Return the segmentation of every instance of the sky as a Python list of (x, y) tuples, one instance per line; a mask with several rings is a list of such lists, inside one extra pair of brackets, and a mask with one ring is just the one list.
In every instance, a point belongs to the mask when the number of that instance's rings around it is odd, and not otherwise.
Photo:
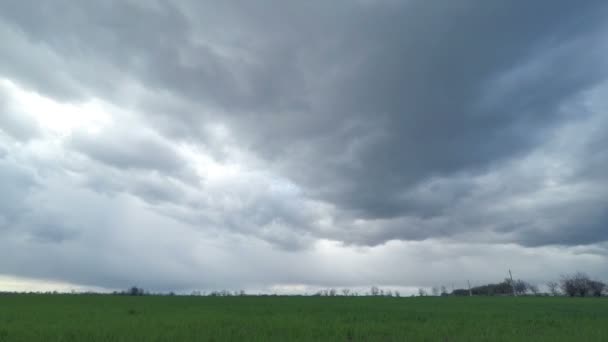
[(539, 284), (579, 270), (599, 279), (608, 279), (608, 4), (604, 1), (534, 0), (463, 0), (454, 2), (419, 0), (256, 1), (136, 0), (92, 1), (60, 0), (49, 2), (22, 0), (0, 3), (0, 290), (114, 290), (136, 285), (153, 291), (232, 290), (301, 294), (323, 288), (368, 289), (371, 285), (411, 292), (420, 287), (457, 286), (502, 281), (511, 269), (515, 277)]

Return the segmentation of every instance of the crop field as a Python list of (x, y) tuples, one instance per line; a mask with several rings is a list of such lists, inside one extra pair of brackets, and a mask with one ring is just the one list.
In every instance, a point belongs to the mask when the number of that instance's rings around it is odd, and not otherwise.
[(608, 341), (608, 298), (522, 297), (426, 297), (404, 298), (363, 297), (228, 297), (150, 296), (139, 297), (98, 295), (1, 295), (0, 300), (0, 341), (265, 341), (560, 341)]

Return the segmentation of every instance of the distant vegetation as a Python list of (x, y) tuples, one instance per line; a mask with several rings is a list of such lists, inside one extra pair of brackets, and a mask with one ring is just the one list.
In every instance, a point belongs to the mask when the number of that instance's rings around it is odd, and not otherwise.
[[(608, 287), (605, 282), (592, 279), (586, 273), (579, 272), (569, 275), (564, 275), (557, 281), (546, 282), (542, 287), (520, 279), (513, 280), (507, 278), (500, 282), (465, 288), (459, 288), (448, 291), (446, 286), (434, 287), (430, 289), (420, 288), (417, 293), (418, 296), (531, 296), (546, 296), (595, 297), (608, 296)], [(383, 289), (377, 286), (372, 286), (369, 291), (359, 292), (346, 288), (340, 290), (333, 288), (324, 289), (308, 294), (299, 294), (305, 296), (325, 297), (348, 296), (401, 297), (400, 291), (391, 289)], [(167, 295), (172, 296), (177, 294), (173, 292), (151, 292), (137, 286), (133, 286), (123, 291), (113, 291), (111, 295), (134, 296), (162, 296)], [(209, 292), (195, 291), (186, 294), (192, 296), (228, 297), (237, 296), (255, 296), (242, 290), (234, 291), (224, 290), (217, 290)], [(78, 292), (73, 291), (69, 294), (106, 294), (108, 293)], [(277, 294), (257, 294), (259, 296), (277, 296)], [(67, 294), (56, 292), (47, 292), (44, 294)], [(10, 294), (10, 292), (0, 292), (0, 294)]]
[(495, 284), (490, 284), (473, 287), (469, 289), (456, 289), (451, 294), (460, 296), (477, 295), (497, 296), (513, 295), (517, 296), (528, 295), (547, 295), (558, 296), (563, 295), (572, 297), (577, 296), (583, 297), (590, 296), (600, 297), (607, 294), (608, 288), (604, 282), (597, 280), (593, 280), (584, 273), (579, 272), (574, 274), (562, 276), (559, 282), (551, 281), (546, 284), (546, 291), (541, 291), (537, 285), (534, 285), (522, 280), (514, 280), (506, 279), (502, 282)]
[[(562, 276), (559, 282), (553, 281), (547, 283), (543, 292), (538, 286), (520, 279), (514, 280), (507, 278), (501, 282), (476, 286), (466, 289), (455, 289), (449, 292), (445, 286), (433, 287), (429, 292), (423, 288), (418, 289), (418, 296), (522, 296), (527, 295), (578, 296), (582, 297), (589, 296), (601, 297), (608, 294), (608, 287), (604, 282), (592, 279), (584, 273), (578, 272), (574, 274)], [(312, 296), (326, 297), (347, 296), (401, 297), (399, 290), (383, 289), (376, 286), (372, 286), (369, 292), (359, 293), (346, 288), (339, 291), (333, 288), (320, 290), (312, 294)], [(209, 292), (208, 294), (197, 291), (192, 292), (191, 295), (198, 296), (205, 295), (215, 297), (246, 296), (245, 290), (231, 292), (227, 290)], [(135, 286), (126, 291), (113, 293), (125, 295), (138, 296), (149, 294), (143, 289)]]

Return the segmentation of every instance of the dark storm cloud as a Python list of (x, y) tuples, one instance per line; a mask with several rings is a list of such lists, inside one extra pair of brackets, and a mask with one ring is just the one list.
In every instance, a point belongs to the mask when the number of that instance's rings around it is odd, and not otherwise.
[[(100, 98), (139, 113), (139, 121), (130, 122), (117, 132), (106, 130), (100, 135), (74, 134), (64, 146), (115, 170), (105, 175), (87, 171), (87, 184), (100, 193), (130, 193), (189, 224), (214, 227), (253, 236), (296, 250), (310, 236), (363, 245), (381, 244), (391, 240), (423, 240), (437, 237), (518, 243), (525, 246), (588, 244), (608, 239), (602, 231), (606, 179), (601, 176), (605, 161), (606, 141), (598, 138), (583, 150), (589, 158), (571, 158), (570, 162), (585, 164), (584, 170), (560, 181), (573, 189), (583, 179), (596, 179), (584, 189), (595, 188), (599, 196), (581, 197), (570, 191), (563, 202), (554, 203), (537, 194), (552, 190), (535, 170), (517, 171), (517, 162), (554, 141), (567, 144), (571, 138), (552, 140), (555, 131), (584, 119), (563, 105), (580, 101), (585, 92), (606, 80), (605, 5), (603, 1), (466, 1), (449, 4), (429, 1), (307, 2), (261, 1), (200, 2), (128, 1), (92, 2), (57, 1), (50, 5), (29, 1), (0, 2), (0, 35), (16, 47), (0, 57), (0, 72), (58, 100), (77, 102), (88, 97)], [(299, 195), (276, 195), (257, 179), (225, 184), (214, 188), (196, 178), (176, 145), (184, 142), (215, 147), (209, 154), (220, 155), (229, 147), (244, 151), (275, 177), (295, 183)], [(225, 125), (233, 140), (210, 145), (209, 127), (217, 121)], [(310, 201), (318, 201), (332, 209), (301, 208)], [(169, 177), (187, 181), (191, 188), (183, 188)], [(147, 129), (159, 130), (148, 135), (136, 134)], [(4, 116), (0, 124), (15, 126)], [(537, 162), (541, 170), (551, 163)]]
[[(603, 70), (598, 70), (599, 60), (578, 59), (579, 51), (594, 47), (594, 40), (568, 47), (578, 31), (598, 24), (595, 20), (580, 23), (572, 22), (576, 12), (587, 18), (589, 9), (569, 4), (516, 2), (503, 5), (487, 2), (445, 8), (427, 3), (373, 11), (354, 23), (346, 38), (353, 41), (339, 58), (340, 62), (353, 67), (335, 80), (330, 89), (318, 97), (328, 100), (312, 113), (297, 111), (292, 116), (312, 115), (312, 119), (276, 120), (288, 127), (271, 124), (252, 131), (279, 139), (268, 148), (260, 142), (259, 148), (288, 166), (288, 172), (314, 194), (348, 208), (360, 211), (362, 216), (385, 217), (398, 216), (407, 211), (407, 204), (400, 200), (403, 191), (433, 175), (445, 176), (462, 171), (476, 172), (494, 163), (525, 152), (540, 142), (546, 129), (562, 119), (557, 108), (564, 100), (593, 85), (603, 77)], [(516, 96), (507, 96), (485, 106), (480, 94), (493, 85), (493, 79), (529, 62), (530, 58), (540, 58), (539, 66), (529, 71), (536, 77), (515, 79)], [(290, 128), (300, 130), (321, 121), (326, 128), (304, 135), (300, 146), (297, 133), (291, 134)], [(342, 135), (344, 125), (358, 118), (361, 128)], [(338, 68), (330, 64), (319, 68), (319, 79)], [(543, 45), (557, 50), (556, 55), (544, 56), (537, 51)], [(369, 141), (357, 146), (357, 139), (365, 138), (366, 132), (373, 133)], [(343, 151), (354, 151), (345, 160)], [(281, 159), (289, 155), (302, 157)]]
[[(522, 196), (525, 192), (509, 194), (509, 180), (503, 180), (502, 188), (481, 200), (466, 194), (486, 185), (467, 184), (458, 191), (450, 178), (438, 189), (428, 190), (434, 198), (428, 200), (417, 191), (435, 177), (446, 178), (474, 177), (502, 168), (511, 158), (521, 158), (545, 142), (555, 128), (574, 120), (579, 113), (561, 110), (561, 106), (605, 79), (602, 17), (606, 14), (605, 5), (599, 2), (587, 3), (583, 6), (567, 2), (467, 2), (452, 6), (420, 2), (367, 8), (336, 24), (314, 17), (326, 39), (305, 39), (307, 31), (274, 35), (278, 50), (291, 52), (286, 64), (300, 67), (299, 77), (293, 77), (289, 68), (272, 73), (279, 83), (283, 75), (296, 84), (270, 97), (276, 99), (273, 114), (266, 114), (268, 105), (259, 106), (259, 114), (237, 118), (239, 133), (249, 137), (256, 151), (280, 167), (312, 196), (323, 199), (351, 212), (353, 217), (370, 220), (361, 234), (343, 233), (332, 236), (340, 240), (358, 239), (358, 243), (373, 244), (393, 239), (423, 239), (435, 236), (451, 236), (472, 230), (492, 232), (492, 227), (513, 223), (518, 215), (526, 215), (526, 221), (511, 238), (524, 245), (593, 243), (607, 238), (598, 232), (603, 217), (582, 214), (588, 205), (599, 206), (593, 213), (602, 212), (598, 197), (584, 204), (575, 198), (560, 208), (532, 213), (519, 210), (506, 214), (485, 213), (488, 203), (513, 195)], [(559, 223), (545, 218), (558, 212), (569, 218)], [(576, 226), (576, 221), (584, 218), (600, 224)], [(542, 182), (523, 184), (540, 192)], [(371, 226), (374, 218), (379, 221), (376, 233)], [(265, 24), (261, 21), (254, 26), (264, 32)], [(338, 7), (327, 10), (333, 14), (341, 14)], [(268, 65), (281, 65), (269, 56)], [(304, 11), (296, 11), (296, 24)], [(582, 234), (567, 233), (579, 229)]]
[[(599, 2), (576, 4), (569, 2), (468, 2), (448, 6), (424, 2), (367, 4), (355, 6), (274, 3), (273, 11), (261, 10), (269, 6), (247, 4), (216, 6), (213, 11), (229, 27), (242, 27), (208, 38), (203, 35), (206, 21), (214, 22), (199, 4), (183, 5), (182, 10), (129, 5), (129, 12), (141, 19), (135, 24), (102, 27), (117, 38), (113, 46), (94, 46), (106, 50), (122, 48), (141, 64), (130, 69), (133, 76), (156, 88), (166, 89), (200, 106), (210, 103), (232, 113), (227, 117), (243, 143), (280, 167), (285, 174), (303, 186), (311, 196), (331, 202), (360, 216), (382, 218), (398, 217), (416, 209), (416, 205), (403, 199), (412, 187), (432, 176), (447, 176), (460, 172), (478, 173), (503, 160), (525, 153), (542, 141), (547, 130), (565, 118), (557, 108), (568, 99), (596, 84), (605, 76), (600, 53), (589, 52), (582, 56), (579, 51), (590, 51), (601, 40), (600, 26), (606, 8)], [(153, 41), (140, 27), (161, 17), (155, 28), (162, 31), (174, 22), (182, 23), (168, 30), (171, 40)], [(174, 121), (195, 122), (209, 118), (196, 105), (193, 110), (167, 113)], [(207, 44), (196, 44), (189, 36), (199, 33)], [(55, 46), (61, 51), (71, 51), (60, 41)], [(127, 16), (114, 19), (126, 24)], [(200, 18), (185, 20), (189, 13)], [(127, 57), (113, 62), (120, 66)], [(84, 33), (75, 41), (84, 43)]]

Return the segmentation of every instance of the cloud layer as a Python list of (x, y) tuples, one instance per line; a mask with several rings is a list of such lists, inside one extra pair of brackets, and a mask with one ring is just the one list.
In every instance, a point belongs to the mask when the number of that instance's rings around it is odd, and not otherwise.
[(136, 283), (153, 289), (236, 288), (268, 289), (290, 287), (391, 285), (397, 287), (431, 286), (466, 279), (494, 280), (510, 267), (537, 281), (581, 268), (607, 278), (608, 204), (608, 130), (606, 17), (608, 8), (602, 0), (575, 4), (570, 1), (461, 1), (454, 5), (424, 1), (282, 2), (113, 1), (96, 3), (63, 0), (45, 5), (30, 1), (0, 3), (0, 37), (7, 47), (0, 57), (0, 245), (0, 275), (118, 289)]

